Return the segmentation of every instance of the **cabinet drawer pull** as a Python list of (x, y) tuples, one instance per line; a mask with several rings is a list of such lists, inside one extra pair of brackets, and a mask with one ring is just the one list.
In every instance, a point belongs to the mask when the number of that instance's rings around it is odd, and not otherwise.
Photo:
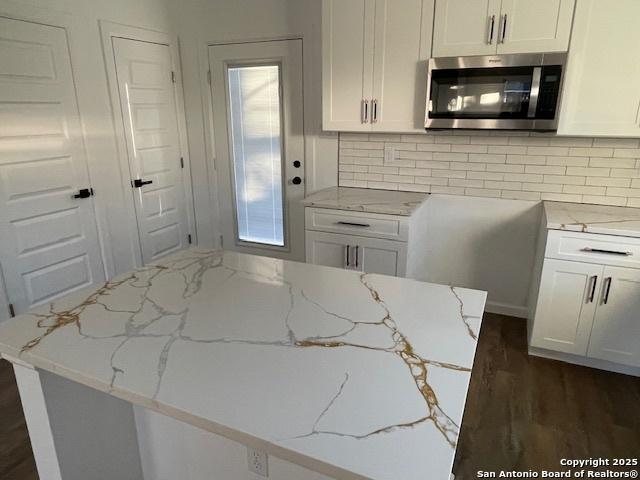
[(618, 251), (602, 249), (592, 248), (589, 247), (585, 247), (580, 250), (584, 252), (606, 254), (624, 256), (632, 256), (633, 254), (632, 252), (624, 251)]
[(346, 265), (347, 267), (350, 266), (350, 245), (346, 245)]
[(505, 43), (506, 32), (507, 26), (507, 14), (504, 14), (503, 18), (502, 29), (502, 34), (500, 39), (499, 37), (498, 43)]
[(359, 246), (356, 245), (355, 248), (355, 266), (357, 269), (358, 265), (359, 247)]
[(364, 123), (368, 123), (368, 119), (369, 115), (368, 111), (369, 105), (369, 101), (365, 99), (364, 98), (361, 102), (361, 123), (366, 124)]
[(603, 304), (607, 305), (609, 298), (609, 297), (612, 281), (612, 277), (607, 277), (605, 280), (606, 285), (604, 294), (603, 299)]
[(357, 227), (368, 228), (372, 225), (368, 224), (355, 222), (339, 221), (335, 223), (338, 225), (352, 226)]
[(597, 282), (598, 282), (598, 276), (596, 275), (591, 277), (591, 287), (590, 294), (588, 298), (587, 303), (592, 303), (594, 300)]

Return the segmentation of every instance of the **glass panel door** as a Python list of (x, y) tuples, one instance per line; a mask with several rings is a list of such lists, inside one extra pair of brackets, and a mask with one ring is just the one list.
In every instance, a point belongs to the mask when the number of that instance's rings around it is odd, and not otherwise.
[(283, 168), (281, 126), (280, 69), (279, 65), (230, 66), (227, 71), (229, 98), (229, 117), (234, 196), (238, 240), (248, 242), (276, 246), (285, 246), (283, 206)]
[(432, 72), (430, 118), (467, 118), (472, 119), (527, 118), (533, 77), (533, 67), (506, 67), (504, 68), (474, 68), (435, 70)]

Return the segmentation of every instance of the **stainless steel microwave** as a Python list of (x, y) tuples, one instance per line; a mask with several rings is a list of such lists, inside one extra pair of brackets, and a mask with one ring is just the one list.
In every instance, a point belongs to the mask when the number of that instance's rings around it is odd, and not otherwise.
[(429, 59), (425, 125), (425, 129), (502, 129), (525, 130), (557, 130), (558, 112), (566, 53), (543, 53), (539, 54), (525, 54), (437, 58)]

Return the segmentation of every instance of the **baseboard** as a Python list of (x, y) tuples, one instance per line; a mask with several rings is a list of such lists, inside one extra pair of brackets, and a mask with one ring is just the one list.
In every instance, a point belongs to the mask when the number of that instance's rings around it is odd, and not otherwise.
[(518, 306), (496, 302), (488, 301), (486, 304), (485, 310), (490, 313), (500, 314), (503, 315), (526, 319), (528, 315), (528, 308), (525, 306)]
[(528, 351), (529, 355), (541, 357), (565, 362), (592, 368), (614, 372), (633, 376), (640, 377), (640, 368), (615, 363), (603, 360), (596, 359), (575, 355), (560, 352), (556, 352), (544, 349), (529, 346)]

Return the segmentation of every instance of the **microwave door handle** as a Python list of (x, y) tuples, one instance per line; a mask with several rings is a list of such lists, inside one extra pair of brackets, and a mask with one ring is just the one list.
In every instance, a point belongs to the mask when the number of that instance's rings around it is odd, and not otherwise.
[(527, 117), (531, 118), (535, 118), (538, 104), (540, 87), (542, 67), (534, 67), (533, 71), (531, 88), (529, 100), (529, 105)]

